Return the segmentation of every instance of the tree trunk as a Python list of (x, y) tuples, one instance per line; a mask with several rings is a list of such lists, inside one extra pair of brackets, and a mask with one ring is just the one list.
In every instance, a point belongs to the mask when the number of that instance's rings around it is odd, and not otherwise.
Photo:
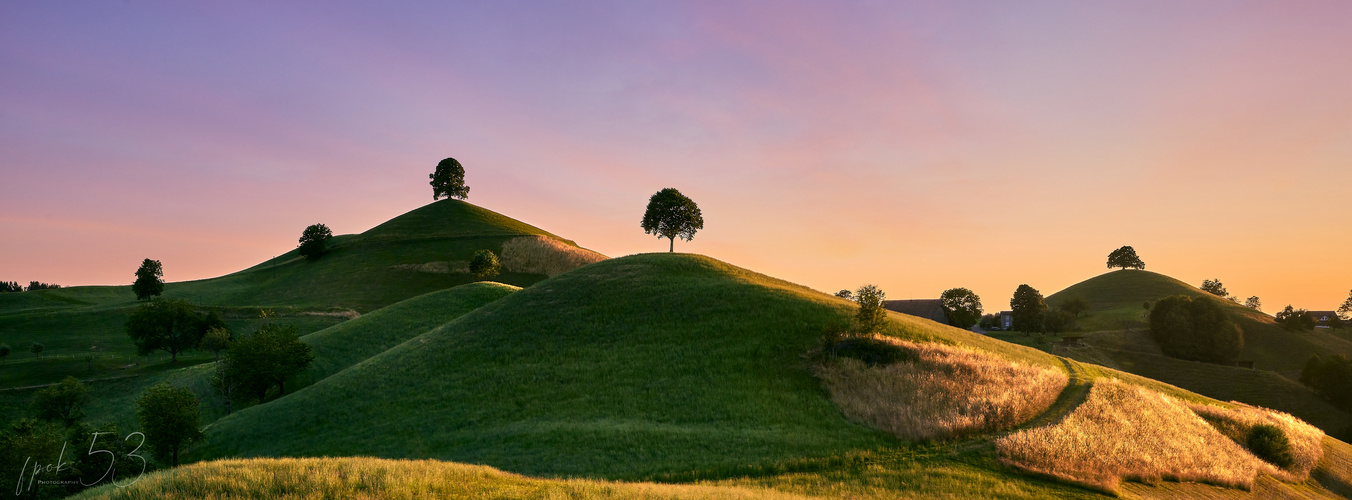
[(674, 253), (674, 237), (670, 237), (669, 240), (670, 244), (669, 248), (669, 252)]
[(278, 382), (279, 390), (279, 397), (285, 395), (284, 381), (280, 381)]
[(177, 446), (176, 446), (174, 447), (173, 448), (172, 457), (173, 467), (177, 467), (178, 463), (178, 453), (179, 451)]
[(171, 357), (171, 363), (176, 363), (176, 357), (177, 351), (170, 351)]

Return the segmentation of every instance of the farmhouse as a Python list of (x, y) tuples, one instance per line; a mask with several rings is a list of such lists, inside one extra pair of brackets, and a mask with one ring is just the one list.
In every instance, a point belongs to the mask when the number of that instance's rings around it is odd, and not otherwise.
[(1310, 316), (1315, 320), (1317, 326), (1326, 328), (1332, 326), (1334, 320), (1339, 319), (1335, 311), (1309, 311)]
[(911, 300), (889, 300), (883, 302), (884, 308), (893, 311), (932, 320), (944, 324), (948, 324), (948, 318), (942, 304), (941, 300), (937, 299), (915, 299)]

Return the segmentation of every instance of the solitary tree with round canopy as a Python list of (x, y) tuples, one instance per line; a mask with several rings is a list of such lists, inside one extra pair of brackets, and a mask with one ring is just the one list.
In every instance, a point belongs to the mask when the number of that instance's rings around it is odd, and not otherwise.
[(160, 261), (146, 258), (135, 273), (136, 278), (132, 286), (132, 288), (138, 300), (144, 300), (161, 295), (165, 286), (163, 279), (163, 268)]
[(980, 320), (983, 310), (980, 297), (971, 290), (964, 288), (952, 288), (944, 291), (940, 296), (940, 300), (951, 325), (963, 328), (969, 328), (974, 325)]
[(319, 223), (306, 227), (299, 239), (298, 252), (303, 256), (310, 260), (314, 260), (320, 258), (323, 254), (326, 248), (327, 243), (333, 236), (332, 232), (325, 224)]
[(1107, 267), (1111, 269), (1115, 267), (1125, 269), (1129, 268), (1138, 269), (1144, 269), (1145, 265), (1131, 246), (1124, 246), (1112, 252), (1108, 255)]
[(446, 158), (438, 163), (434, 172), (429, 175), (430, 183), (434, 190), (434, 201), (443, 196), (462, 200), (467, 198), (470, 188), (465, 185), (464, 177), (465, 173), (463, 166), (455, 158)]
[(665, 188), (653, 195), (648, 204), (641, 224), (646, 233), (670, 239), (669, 252), (674, 252), (674, 239), (678, 236), (687, 241), (691, 240), (696, 231), (702, 229), (704, 223), (700, 210), (694, 201), (672, 188)]

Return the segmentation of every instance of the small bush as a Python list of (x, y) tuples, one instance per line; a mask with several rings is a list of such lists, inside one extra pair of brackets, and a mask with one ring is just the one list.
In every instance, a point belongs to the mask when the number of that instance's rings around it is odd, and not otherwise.
[(903, 349), (892, 343), (869, 337), (854, 337), (841, 340), (828, 347), (828, 353), (836, 356), (852, 358), (863, 362), (872, 367), (880, 365), (884, 366), (907, 361), (913, 361), (915, 357), (914, 353)]
[(1284, 432), (1278, 427), (1268, 424), (1261, 424), (1253, 427), (1249, 434), (1246, 445), (1250, 451), (1263, 460), (1283, 468), (1288, 468), (1296, 463), (1290, 442)]

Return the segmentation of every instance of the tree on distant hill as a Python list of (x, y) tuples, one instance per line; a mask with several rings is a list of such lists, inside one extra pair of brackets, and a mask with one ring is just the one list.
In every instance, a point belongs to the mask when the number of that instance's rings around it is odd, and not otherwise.
[(470, 188), (466, 186), (464, 178), (465, 172), (463, 166), (455, 158), (445, 158), (438, 163), (434, 172), (429, 175), (431, 185), (434, 191), (434, 201), (444, 196), (450, 199), (467, 199)]
[(1149, 314), (1149, 323), (1152, 337), (1166, 354), (1181, 359), (1223, 363), (1233, 362), (1242, 350), (1244, 344), (1242, 331), (1216, 302), (1204, 298), (1178, 295), (1161, 299), (1154, 304)]
[(0, 343), (0, 362), (4, 362), (7, 358), (11, 351), (11, 347), (6, 343)]
[(979, 321), (983, 311), (980, 297), (972, 291), (965, 288), (954, 288), (942, 292), (940, 299), (950, 324), (957, 327), (966, 329), (971, 327)]
[(62, 287), (58, 284), (50, 283), (46, 283), (38, 281), (30, 281), (30, 283), (26, 289), (26, 291), (33, 291), (49, 289), (58, 289)]
[(1314, 317), (1305, 309), (1294, 309), (1292, 305), (1288, 305), (1280, 312), (1276, 314), (1275, 321), (1285, 329), (1289, 331), (1306, 331), (1313, 330), (1317, 323)]
[(674, 252), (674, 239), (678, 236), (687, 241), (691, 240), (696, 231), (702, 229), (704, 223), (700, 210), (695, 202), (674, 188), (664, 188), (650, 197), (641, 225), (646, 233), (668, 238), (670, 242), (669, 251)]
[(88, 398), (88, 388), (84, 383), (72, 376), (67, 376), (59, 383), (45, 388), (39, 391), (34, 395), (33, 406), (38, 419), (46, 421), (60, 421), (67, 428), (71, 427), (84, 416), (82, 407)]
[(185, 388), (171, 386), (165, 382), (146, 389), (138, 400), (137, 415), (141, 430), (145, 435), (145, 441), (157, 458), (163, 460), (169, 457), (173, 466), (177, 467), (179, 451), (191, 443), (201, 439), (202, 435), (198, 426), (200, 417), (199, 400), (193, 392)]
[(1336, 312), (1344, 320), (1352, 319), (1352, 291), (1350, 291), (1349, 296), (1339, 307)]
[(257, 396), (260, 403), (264, 401), (268, 390), (275, 386), (279, 389), (279, 395), (285, 395), (285, 381), (303, 371), (314, 360), (310, 346), (300, 341), (297, 328), (291, 325), (283, 326), (269, 323), (261, 326), (252, 334), (235, 340), (225, 352), (224, 378), (232, 381), (238, 387)]
[(1058, 308), (1071, 314), (1076, 318), (1082, 313), (1086, 311), (1090, 308), (1090, 305), (1084, 297), (1077, 296), (1071, 297), (1062, 302)]
[(1012, 330), (1027, 332), (1039, 332), (1043, 331), (1045, 315), (1048, 308), (1041, 293), (1027, 284), (1021, 284), (1016, 290), (1010, 302), (1013, 319)]
[(1208, 279), (1203, 282), (1200, 288), (1202, 290), (1212, 294), (1223, 298), (1229, 296), (1228, 292), (1220, 281), (1219, 279), (1212, 280)]
[(163, 279), (163, 268), (160, 261), (146, 258), (135, 272), (136, 279), (132, 285), (132, 289), (138, 300), (144, 300), (161, 295), (165, 287)]
[(859, 308), (856, 314), (856, 323), (858, 333), (866, 334), (880, 331), (885, 323), (886, 319), (886, 314), (883, 304), (885, 293), (879, 288), (870, 284), (859, 288), (854, 295)]
[(326, 248), (327, 243), (333, 236), (331, 230), (325, 225), (321, 223), (317, 223), (306, 227), (299, 239), (298, 253), (310, 260), (314, 260), (320, 258), (323, 254)]
[(469, 264), (469, 271), (477, 279), (481, 281), (489, 279), (498, 275), (502, 266), (497, 255), (490, 250), (484, 249), (476, 251)]
[(29, 349), (36, 357), (41, 358), (45, 347), (42, 343), (34, 341), (29, 343)]
[(1111, 269), (1115, 267), (1125, 269), (1129, 268), (1138, 269), (1144, 269), (1145, 265), (1143, 261), (1138, 257), (1136, 251), (1130, 246), (1124, 246), (1110, 253), (1108, 257), (1107, 267)]
[(1262, 306), (1260, 298), (1257, 296), (1251, 296), (1245, 301), (1244, 306), (1260, 311), (1262, 310)]
[(24, 292), (23, 288), (18, 282), (8, 281), (0, 281), (0, 293), (13, 292)]
[(176, 362), (177, 354), (197, 347), (208, 329), (212, 326), (207, 317), (201, 313), (193, 306), (183, 299), (161, 299), (157, 298), (143, 305), (129, 316), (123, 328), (136, 345), (138, 354), (145, 355), (157, 350), (165, 351), (171, 354), (171, 361)]
[(847, 289), (842, 289), (835, 294), (836, 297), (842, 298), (848, 300), (853, 300), (853, 292)]

